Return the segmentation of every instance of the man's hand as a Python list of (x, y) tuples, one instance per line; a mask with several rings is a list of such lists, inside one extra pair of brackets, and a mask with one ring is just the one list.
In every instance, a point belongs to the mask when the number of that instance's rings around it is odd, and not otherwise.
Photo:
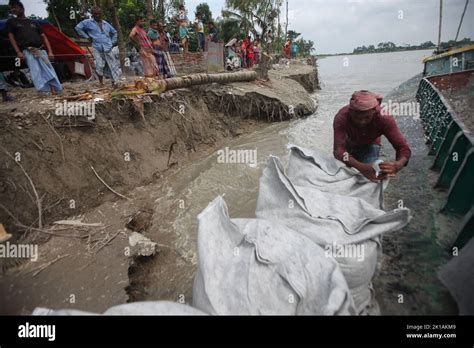
[(50, 61), (54, 61), (55, 57), (53, 53), (51, 52), (49, 52), (48, 55), (48, 57)]
[(390, 178), (396, 177), (396, 176), (398, 173), (402, 168), (398, 162), (384, 162), (379, 165), (379, 166), (383, 174), (384, 174)]
[(24, 52), (18, 51), (17, 53), (17, 57), (22, 60), (26, 59), (25, 58), (24, 54), (22, 53)]
[(385, 175), (381, 175), (378, 177), (377, 178), (376, 173), (373, 167), (369, 164), (362, 164), (358, 169), (366, 178), (373, 182), (377, 183), (382, 180), (385, 179)]

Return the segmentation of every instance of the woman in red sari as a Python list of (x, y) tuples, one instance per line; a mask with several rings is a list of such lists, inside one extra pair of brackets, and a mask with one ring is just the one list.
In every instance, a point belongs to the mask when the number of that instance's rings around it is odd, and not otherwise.
[(140, 56), (142, 61), (145, 77), (155, 77), (160, 75), (160, 73), (154, 54), (152, 42), (150, 41), (144, 28), (144, 21), (143, 17), (139, 17), (134, 28), (132, 30), (129, 36), (140, 48)]

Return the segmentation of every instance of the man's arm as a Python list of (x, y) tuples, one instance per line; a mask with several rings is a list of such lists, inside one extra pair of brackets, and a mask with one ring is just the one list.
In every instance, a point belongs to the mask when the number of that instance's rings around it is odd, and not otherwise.
[(54, 55), (49, 41), (47, 37), (43, 32), (41, 35), (45, 46), (47, 50), (49, 58), (52, 59), (54, 59)]
[(344, 162), (347, 166), (352, 167), (356, 169), (368, 179), (375, 182), (384, 178), (377, 178), (375, 171), (371, 165), (360, 162), (351, 156), (348, 152), (346, 148), (347, 134), (344, 124), (341, 120), (339, 116), (336, 116), (334, 123), (334, 157), (340, 161)]
[(75, 30), (79, 35), (80, 36), (85, 39), (90, 39), (89, 35), (86, 32), (86, 23), (85, 21), (81, 21), (75, 28)]
[(411, 156), (411, 150), (409, 145), (405, 137), (401, 132), (395, 120), (392, 116), (384, 116), (385, 128), (384, 134), (396, 151), (396, 160), (392, 162), (385, 162), (380, 165), (382, 172), (386, 174), (390, 177), (394, 177), (401, 170), (407, 165)]
[(14, 26), (12, 20), (8, 20), (7, 22), (7, 26), (6, 31), (7, 31), (9, 40), (11, 44), (15, 51), (18, 58), (23, 59), (25, 58), (22, 52), (17, 43), (14, 32)]
[(9, 32), (8, 35), (8, 37), (16, 53), (18, 58), (23, 59), (25, 58), (16, 41), (14, 34), (11, 32)]

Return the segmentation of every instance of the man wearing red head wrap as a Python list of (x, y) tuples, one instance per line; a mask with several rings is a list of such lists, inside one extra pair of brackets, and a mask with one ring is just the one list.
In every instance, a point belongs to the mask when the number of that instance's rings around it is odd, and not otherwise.
[[(411, 155), (411, 150), (406, 139), (400, 131), (394, 118), (389, 115), (382, 115), (381, 110), (382, 96), (368, 91), (354, 92), (349, 104), (340, 110), (334, 121), (334, 155), (337, 159), (358, 170), (366, 177), (373, 181), (383, 180), (388, 177), (394, 177), (403, 168), (407, 165)], [(382, 135), (386, 137), (396, 150), (396, 160), (380, 164), (381, 175), (377, 176), (373, 164), (379, 160)]]

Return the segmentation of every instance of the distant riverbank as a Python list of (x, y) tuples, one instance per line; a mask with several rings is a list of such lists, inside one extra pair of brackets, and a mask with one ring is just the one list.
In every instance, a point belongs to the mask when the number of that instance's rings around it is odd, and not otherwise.
[(330, 54), (326, 54), (316, 55), (318, 59), (322, 59), (327, 57), (340, 56), (350, 56), (354, 55), (355, 56), (371, 54), (389, 53), (400, 52), (404, 52), (419, 51), (428, 50), (425, 48), (420, 48), (418, 49), (400, 50), (380, 51), (371, 52), (357, 53), (344, 53)]

